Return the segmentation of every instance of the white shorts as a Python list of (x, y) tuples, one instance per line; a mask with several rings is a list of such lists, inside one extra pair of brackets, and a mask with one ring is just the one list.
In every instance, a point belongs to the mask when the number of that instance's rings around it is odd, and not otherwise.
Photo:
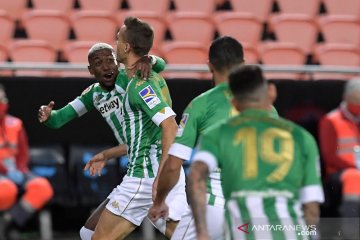
[[(224, 208), (222, 207), (207, 205), (206, 212), (207, 229), (211, 240), (220, 240), (224, 239), (225, 233), (224, 228), (225, 224), (224, 215)], [(190, 207), (188, 209), (182, 217), (173, 234), (171, 240), (192, 240), (197, 239), (196, 233), (196, 229), (195, 224)]]
[[(109, 195), (108, 197), (110, 201), (106, 206), (107, 209), (114, 214), (124, 218), (136, 225), (140, 226), (143, 220), (148, 214), (148, 209), (153, 205), (152, 196), (152, 186), (155, 178), (138, 178), (125, 176), (121, 184), (116, 187)], [(169, 207), (169, 218), (175, 221), (179, 221), (187, 208), (187, 199), (185, 189), (185, 175), (183, 169), (182, 170), (179, 180), (172, 190), (169, 193), (165, 201)], [(155, 226), (158, 228), (165, 228), (162, 226)], [(165, 220), (162, 224), (166, 224)]]

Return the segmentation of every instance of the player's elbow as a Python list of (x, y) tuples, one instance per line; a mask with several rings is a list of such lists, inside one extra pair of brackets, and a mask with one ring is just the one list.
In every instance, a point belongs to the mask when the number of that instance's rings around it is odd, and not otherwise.
[(162, 125), (160, 125), (163, 130), (167, 130), (169, 132), (176, 134), (178, 127), (178, 126), (174, 117), (168, 117), (168, 118), (164, 120), (161, 124)]

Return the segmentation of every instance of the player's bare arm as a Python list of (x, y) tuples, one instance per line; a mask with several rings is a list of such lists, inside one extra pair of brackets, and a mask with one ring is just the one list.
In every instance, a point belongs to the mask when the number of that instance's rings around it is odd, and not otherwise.
[(55, 102), (54, 101), (50, 101), (48, 105), (43, 105), (39, 108), (38, 113), (38, 119), (40, 123), (46, 122), (49, 118), (51, 114), (51, 112), (55, 104)]
[(303, 204), (304, 219), (305, 217), (306, 224), (311, 225), (317, 225), (319, 221), (320, 213), (320, 207), (318, 202), (311, 202)]
[(209, 174), (208, 166), (205, 163), (198, 161), (192, 163), (190, 170), (189, 177), (189, 188), (190, 192), (189, 196), (190, 204), (196, 224), (196, 228), (198, 239), (209, 239), (208, 233), (206, 225), (206, 190), (207, 192), (206, 185), (206, 180)]
[(101, 172), (106, 163), (107, 160), (123, 156), (127, 154), (127, 145), (125, 144), (121, 144), (121, 145), (110, 148), (103, 151), (93, 156), (85, 166), (83, 171), (89, 170), (91, 176), (95, 176), (96, 174), (101, 177)]

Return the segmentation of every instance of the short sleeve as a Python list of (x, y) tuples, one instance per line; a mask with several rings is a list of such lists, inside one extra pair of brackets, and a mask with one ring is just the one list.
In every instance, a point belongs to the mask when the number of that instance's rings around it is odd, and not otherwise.
[(303, 151), (305, 151), (304, 158), (304, 174), (302, 184), (300, 191), (300, 200), (302, 203), (315, 202), (324, 202), (324, 195), (321, 182), (321, 178), (319, 158), (319, 154), (317, 145), (315, 140), (311, 134), (305, 131), (304, 136), (304, 145)]
[(220, 130), (221, 126), (217, 126), (219, 127), (209, 129), (209, 130), (204, 132), (204, 134), (200, 135), (199, 142), (197, 146), (197, 151), (195, 155), (194, 156), (193, 161), (201, 161), (207, 164), (209, 168), (209, 171), (215, 170), (217, 168), (221, 166), (220, 157), (220, 145), (219, 138)]

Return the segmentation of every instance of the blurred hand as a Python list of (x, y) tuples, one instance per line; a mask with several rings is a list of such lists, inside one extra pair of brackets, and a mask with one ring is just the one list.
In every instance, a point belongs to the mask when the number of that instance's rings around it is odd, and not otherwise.
[(89, 170), (90, 175), (92, 176), (96, 176), (96, 174), (99, 176), (101, 176), (102, 169), (104, 168), (106, 161), (107, 160), (103, 152), (101, 152), (93, 156), (85, 166), (84, 169), (84, 171)]
[(166, 203), (164, 202), (158, 205), (154, 204), (149, 210), (148, 215), (151, 221), (155, 222), (156, 221), (161, 218), (165, 219), (165, 221), (168, 217), (169, 213), (169, 209)]
[(47, 105), (42, 105), (38, 111), (38, 119), (40, 123), (42, 123), (46, 121), (47, 121), (51, 114), (51, 112), (55, 104), (54, 101), (52, 101)]
[(147, 80), (150, 75), (152, 67), (151, 59), (150, 56), (146, 55), (142, 57), (131, 66), (130, 69), (134, 69), (136, 74), (139, 72), (140, 74), (141, 79)]

